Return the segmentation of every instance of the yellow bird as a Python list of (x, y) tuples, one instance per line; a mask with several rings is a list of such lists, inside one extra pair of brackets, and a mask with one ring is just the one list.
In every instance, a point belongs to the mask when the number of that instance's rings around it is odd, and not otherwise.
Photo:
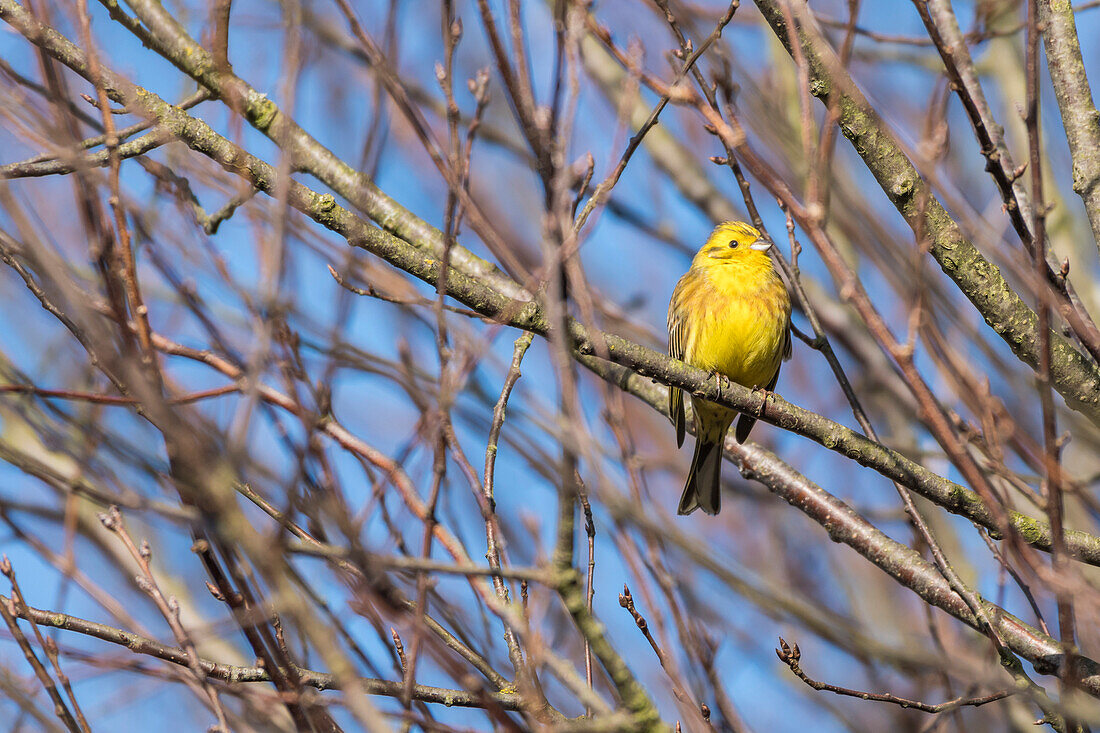
[[(742, 222), (726, 222), (717, 226), (694, 258), (690, 269), (679, 281), (673, 293), (668, 310), (669, 354), (692, 366), (715, 373), (751, 389), (764, 388), (769, 392), (774, 389), (782, 361), (791, 356), (790, 318), (791, 306), (789, 295), (766, 253), (771, 244), (761, 239), (760, 231)], [(720, 474), (724, 437), (738, 411), (691, 396), (696, 419), (696, 443), (694, 455), (678, 511), (682, 516), (701, 508), (706, 514), (717, 514), (720, 507)], [(678, 448), (684, 443), (685, 415), (681, 389), (671, 388), (669, 414), (675, 426)], [(734, 435), (740, 444), (745, 440), (757, 419), (742, 413)]]

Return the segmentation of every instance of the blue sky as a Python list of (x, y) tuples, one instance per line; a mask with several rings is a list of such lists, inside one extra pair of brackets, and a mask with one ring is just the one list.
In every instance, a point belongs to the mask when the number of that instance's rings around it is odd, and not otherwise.
[[(700, 572), (691, 580), (727, 617), (718, 657), (722, 680), (754, 730), (798, 730), (813, 716), (815, 731), (843, 731), (844, 725), (808, 702), (798, 682), (778, 669), (771, 651), (776, 635), (794, 635), (817, 669), (828, 670), (840, 683), (856, 685), (864, 673), (846, 654), (760, 612)], [(667, 297), (689, 258), (649, 240), (605, 211), (583, 245), (582, 258), (590, 278), (612, 302), (630, 305), (635, 318), (662, 334)], [(335, 50), (311, 46), (295, 95), (293, 116), (311, 134), (346, 160), (356, 161), (374, 113), (368, 71)], [(178, 235), (191, 261), (178, 263), (222, 317), (235, 344), (248, 354), (252, 324), (240, 318), (242, 297), (225, 291), (210, 266), (215, 252), (249, 296), (259, 286), (257, 233), (263, 228), (246, 206), (208, 241), (181, 213), (162, 203), (164, 221), (179, 221)], [(79, 372), (67, 335), (6, 270), (0, 273), (0, 328), (6, 356), (43, 387), (70, 383)], [(400, 453), (413, 439), (419, 414), (390, 379), (365, 371), (341, 370), (332, 384), (337, 417), (353, 432), (388, 454)], [(165, 705), (178, 704), (179, 695), (140, 675), (74, 676), (78, 698), (92, 700), (98, 727), (139, 731), (163, 724)], [(285, 70), (278, 61), (283, 41), (276, 4), (245, 0), (235, 3), (230, 57), (238, 73), (285, 106)], [(401, 125), (392, 125), (375, 182), (404, 206), (438, 227), (442, 221), (446, 189)], [(633, 667), (657, 688), (667, 689), (650, 651), (618, 604), (617, 593), (628, 573), (616, 548), (606, 539), (613, 528), (609, 516), (597, 506), (597, 592), (594, 606)], [(540, 212), (537, 181), (513, 155), (479, 143), (475, 149), (476, 187), (504, 192), (512, 204), (497, 211), (507, 230), (529, 245), (538, 241)], [(434, 335), (426, 326), (373, 299), (353, 298), (344, 338), (385, 359), (398, 360), (404, 344), (425, 356), (423, 367), (434, 372)], [(653, 170), (647, 154), (640, 150), (615, 194), (657, 223), (672, 225), (683, 244), (701, 243), (712, 224), (659, 176), (633, 172)], [(281, 286), (284, 300), (300, 310), (292, 321), (304, 331), (332, 327), (343, 294), (325, 270), (333, 262), (297, 246)], [(110, 622), (102, 609), (20, 542), (0, 530), (0, 548), (10, 556), (31, 604)], [(193, 90), (167, 62), (159, 61), (94, 5), (94, 31), (112, 66), (170, 100)], [(507, 518), (529, 517), (545, 544), (553, 536), (555, 488), (536, 480), (517, 451), (504, 449), (498, 462), (499, 512)], [(433, 65), (441, 57), (433, 1), (402, 2), (397, 24), (400, 72), (434, 91)], [(622, 149), (613, 112), (595, 89), (585, 87), (569, 159), (593, 152), (598, 180)], [(787, 367), (779, 389), (787, 398), (852, 424), (819, 356), (796, 344), (797, 359)], [(527, 357), (508, 420), (528, 428), (553, 409), (553, 375), (545, 345), (536, 342)], [(931, 75), (899, 62), (877, 77), (865, 73), (872, 99), (912, 98), (912, 108), (887, 107), (884, 114), (908, 130), (907, 115), (923, 106), (935, 83)], [(764, 426), (755, 435), (812, 477), (852, 477), (845, 460), (798, 437)], [(759, 26), (735, 22), (722, 39), (748, 69), (764, 69), (775, 58), (772, 41)], [(525, 4), (538, 95), (546, 99), (553, 45), (544, 7), (530, 1)], [(859, 24), (884, 32), (921, 36), (921, 21), (909, 3), (866, 2)], [(896, 507), (893, 490), (881, 477), (862, 470), (855, 481), (823, 486), (864, 510)], [(517, 334), (509, 330), (478, 328), (490, 355), (473, 377), (494, 397)], [(775, 498), (759, 506), (727, 501), (727, 512), (745, 511), (744, 523), (782, 513), (785, 543), (824, 532)], [(666, 38), (656, 15), (605, 0), (596, 11), (624, 39), (632, 35)], [(269, 457), (276, 476), (289, 477), (295, 468), (267, 414), (257, 413), (247, 436), (252, 453)], [(153, 524), (163, 567), (193, 581), (198, 577), (186, 533)], [(161, 467), (165, 461), (155, 435), (139, 418), (110, 408), (101, 418)], [(220, 130), (233, 130), (247, 149), (275, 164), (279, 154), (271, 142), (246, 126), (235, 128), (220, 105), (207, 102), (195, 110)], [(469, 3), (457, 3), (466, 23), (457, 67), (464, 78), (486, 62), (484, 38)], [(851, 549), (826, 543), (808, 562), (807, 572), (823, 584), (838, 583), (835, 569), (853, 561)], [(91, 546), (78, 542), (80, 568), (110, 592), (133, 593)], [(353, 508), (368, 504), (371, 489), (356, 461), (337, 453), (334, 462)], [(0, 462), (0, 493), (29, 503), (46, 497), (33, 479)], [(733, 571), (751, 578), (766, 559), (751, 557), (734, 537), (713, 544)], [(5, 28), (0, 34), (0, 57), (25, 74), (38, 73), (26, 43)], [(184, 341), (202, 339), (202, 331), (176, 308), (152, 313), (155, 325)], [(82, 235), (75, 219), (43, 225), (65, 254), (79, 259)], [(71, 197), (69, 183), (50, 179), (11, 185), (24, 203), (42, 195)], [(200, 366), (171, 362), (173, 376), (193, 390), (225, 383)], [(485, 426), (473, 419), (459, 419), (460, 439), (477, 466), (484, 453)], [(131, 162), (123, 166), (123, 183), (136, 201), (159, 201), (147, 176)], [(650, 492), (671, 513), (679, 488), (676, 472), (652, 471)], [(194, 605), (244, 652), (218, 604), (196, 591)], [(355, 8), (368, 31), (379, 35), (388, 1), (362, 0)], [(240, 413), (236, 397), (205, 403), (203, 414), (225, 427)], [(670, 108), (661, 123), (683, 137), (699, 135), (697, 118)], [(694, 516), (679, 525), (713, 540), (730, 520)], [(425, 488), (432, 456), (422, 447), (413, 450), (406, 468)], [(0, 136), (0, 164), (33, 155), (15, 136)], [(169, 499), (162, 488), (137, 471), (118, 477), (146, 495)], [(170, 638), (163, 622), (150, 605), (129, 609), (161, 639)], [(515, 133), (496, 78), (490, 121)], [(187, 27), (200, 36), (205, 20), (204, 5), (172, 5), (190, 19)], [(202, 730), (211, 720), (193, 703), (178, 719), (187, 729)], [(615, 446), (595, 406), (584, 416), (606, 449)], [(1080, 16), (1081, 38), (1100, 38), (1100, 10)], [(70, 634), (56, 637), (62, 644), (101, 654), (106, 645)], [(372, 654), (388, 659), (363, 621), (347, 614)], [(469, 511), (468, 498), (455, 488), (444, 498), (443, 513)], [(318, 571), (318, 583), (336, 605), (344, 604), (345, 589)], [(725, 169), (713, 168), (711, 178), (734, 202), (740, 198)], [(60, 543), (55, 525), (27, 516), (16, 520)], [(817, 257), (807, 252), (801, 263), (806, 275), (829, 282)], [(1100, 76), (1100, 44), (1085, 45), (1094, 86)], [(76, 39), (68, 3), (55, 10), (60, 30)], [(228, 192), (197, 189), (208, 211), (220, 207)], [(11, 642), (0, 640), (0, 656), (17, 669), (20, 652)], [(383, 526), (372, 522), (363, 531), (382, 548), (388, 543)], [(770, 204), (764, 218), (773, 232), (783, 232), (782, 214)], [(483, 401), (464, 395), (458, 406), (485, 418)], [(556, 451), (546, 430), (528, 429), (539, 448)], [(479, 727), (478, 714), (450, 711), (446, 719)], [(424, 683), (448, 685), (446, 676), (426, 664)], [(511, 537), (516, 555), (532, 562), (536, 552)], [(883, 524), (896, 539), (910, 541), (903, 523)], [(625, 492), (624, 474), (611, 471), (603, 480)], [(325, 360), (306, 348), (305, 361), (320, 372)], [(599, 405), (599, 385), (585, 382), (591, 405)], [(675, 717), (674, 701), (666, 694), (660, 701), (668, 719)], [(818, 11), (839, 18), (846, 4), (837, 2)], [(481, 553), (477, 534), (466, 535), (473, 557)], [(872, 294), (889, 287), (866, 272)], [(958, 3), (956, 12), (967, 23), (973, 5)], [(1047, 123), (1055, 122), (1056, 108), (1048, 89)], [(11, 414), (0, 411), (0, 429), (13, 429)], [(179, 149), (156, 153), (160, 161), (187, 154)], [(447, 581), (440, 587), (461, 596), (461, 582)], [(841, 139), (837, 156), (850, 161), (851, 151)], [(471, 98), (460, 84), (459, 104), (468, 109)], [(335, 18), (333, 7), (318, 3), (315, 11)], [(896, 214), (891, 220), (899, 237), (907, 233)], [(857, 619), (875, 608), (847, 608)], [(0, 700), (2, 716), (14, 715), (14, 707)], [(655, 48), (649, 66), (664, 71)], [(450, 320), (455, 330), (469, 327), (457, 316)], [(738, 17), (756, 14), (747, 2)], [(880, 212), (890, 205), (871, 194)], [(468, 234), (463, 242), (485, 255)], [(418, 537), (420, 526), (409, 526), (408, 537)]]

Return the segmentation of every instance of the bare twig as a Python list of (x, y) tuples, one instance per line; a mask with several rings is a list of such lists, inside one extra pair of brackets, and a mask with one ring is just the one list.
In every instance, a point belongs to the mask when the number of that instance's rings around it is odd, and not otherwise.
[[(54, 706), (54, 712), (71, 733), (81, 733), (81, 729), (45, 668), (35, 654), (29, 642), (18, 625), (17, 620), (19, 608), (11, 599), (0, 596), (0, 613), (3, 617), (10, 632), (22, 651), (25, 658), (32, 668), (37, 679), (49, 696)], [(2, 561), (4, 568), (10, 568), (10, 563), (5, 555)]]
[(11, 603), (18, 616), (25, 618), (30, 622), (39, 646), (43, 649), (49, 660), (54, 673), (64, 689), (77, 723), (83, 733), (90, 733), (90, 727), (82, 709), (77, 700), (68, 677), (63, 671), (60, 665), (57, 647), (53, 640), (44, 637), (33, 619), (26, 616), (22, 613), (26, 606), (25, 599), (19, 587), (14, 570), (8, 558), (4, 556), (0, 562), (0, 570), (8, 579), (12, 586)]
[(800, 663), (801, 653), (797, 644), (790, 645), (780, 636), (780, 647), (775, 650), (780, 660), (785, 663), (796, 676), (815, 690), (832, 692), (839, 695), (859, 698), (865, 700), (894, 704), (903, 708), (912, 709), (931, 714), (937, 714), (952, 711), (962, 707), (976, 707), (1007, 698), (1014, 693), (1010, 690), (1005, 690), (978, 697), (962, 697), (936, 704), (930, 704), (915, 700), (899, 697), (889, 693), (872, 693), (838, 686), (812, 679), (801, 669)]
[[(43, 625), (82, 634), (125, 647), (137, 654), (145, 655), (185, 667), (191, 664), (188, 653), (183, 649), (167, 645), (118, 628), (69, 615), (20, 605), (19, 616)], [(270, 682), (271, 672), (262, 666), (237, 666), (218, 663), (199, 658), (199, 665), (205, 678), (231, 683)], [(462, 707), (481, 707), (484, 703), (484, 694), (419, 685), (414, 688), (414, 697), (418, 700)], [(298, 667), (296, 671), (303, 684), (321, 690), (340, 689), (340, 680), (334, 675)], [(403, 683), (376, 679), (362, 679), (361, 683), (369, 694), (398, 697), (403, 689)], [(517, 693), (497, 692), (488, 694), (492, 703), (510, 710), (523, 710), (522, 701)], [(0, 606), (7, 607), (11, 600), (0, 595)]]
[(102, 525), (118, 537), (142, 572), (138, 579), (139, 585), (152, 599), (171, 629), (180, 646), (186, 653), (188, 666), (202, 686), (217, 717), (221, 731), (228, 733), (230, 729), (217, 691), (205, 681), (205, 676), (193, 641), (181, 623), (179, 604), (176, 599), (165, 597), (158, 585), (150, 567), (151, 550), (147, 542), (143, 542), (141, 548), (136, 545), (125, 527), (121, 514), (117, 507), (112, 506), (107, 512), (99, 515)]

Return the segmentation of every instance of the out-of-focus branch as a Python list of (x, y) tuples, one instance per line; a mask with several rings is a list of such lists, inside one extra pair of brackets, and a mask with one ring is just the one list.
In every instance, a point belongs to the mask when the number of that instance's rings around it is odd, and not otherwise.
[[(830, 108), (835, 105), (841, 112), (839, 125), (887, 196), (915, 232), (923, 232), (930, 243), (930, 253), (988, 323), (1020, 359), (1035, 369), (1039, 362), (1038, 316), (1009, 285), (998, 268), (975, 248), (931, 191), (894, 137), (816, 30), (803, 21), (795, 30), (810, 70), (810, 92)], [(1100, 367), (1076, 350), (1068, 339), (1056, 332), (1051, 332), (1053, 385), (1071, 407), (1100, 425)], [(784, 48), (790, 49), (790, 35), (780, 2), (776, 0), (754, 0)]]
[[(607, 333), (594, 334), (577, 322), (571, 322), (572, 338), (579, 354), (592, 353), (595, 338), (603, 339), (611, 361), (722, 405), (759, 415), (760, 419), (811, 439), (902, 484), (943, 507), (997, 532), (996, 522), (976, 493), (937, 475), (904, 456), (840, 424), (789, 403), (777, 395), (770, 396), (762, 412), (759, 394), (735, 384), (719, 389), (711, 375), (648, 348)], [(104, 69), (104, 81), (123, 104), (151, 115), (193, 149), (209, 157), (269, 194), (276, 190), (276, 171), (269, 165), (244, 152), (197, 119)], [(352, 245), (364, 248), (424, 282), (435, 284), (439, 276), (439, 262), (406, 242), (366, 224), (328, 195), (320, 195), (295, 181), (288, 182), (290, 204), (320, 224), (344, 236)], [(537, 303), (512, 300), (479, 279), (453, 270), (447, 280), (447, 294), (486, 316), (544, 336), (550, 329)], [(0, 0), (0, 16), (79, 74), (84, 70), (82, 52), (53, 31), (40, 26), (13, 0)], [(1028, 544), (1047, 551), (1051, 545), (1049, 525), (1016, 512), (1008, 512), (1008, 521)], [(1100, 564), (1100, 538), (1078, 531), (1066, 532), (1067, 552), (1089, 564)]]
[(0, 179), (10, 179), (68, 174), (80, 169), (109, 166), (111, 154), (123, 159), (140, 156), (174, 140), (173, 136), (162, 130), (155, 130), (136, 139), (120, 144), (112, 151), (105, 149), (83, 155), (76, 158), (60, 158), (49, 160), (38, 160), (34, 159), (0, 166)]
[[(17, 624), (16, 615), (23, 604), (17, 606), (8, 598), (0, 595), (0, 612), (12, 636), (18, 644), (25, 658), (32, 668), (38, 680), (48, 695), (53, 704), (55, 713), (71, 733), (81, 733), (81, 729), (58, 690), (56, 685), (34, 652), (29, 642)], [(5, 556), (4, 562), (8, 562)]]
[[(218, 96), (260, 132), (268, 137), (289, 156), (293, 167), (307, 171), (349, 201), (383, 228), (417, 247), (425, 247), (437, 257), (441, 257), (445, 248), (443, 233), (402, 206), (379, 188), (365, 174), (352, 168), (305, 131), (273, 101), (229, 70), (218, 69), (208, 51), (190, 36), (179, 22), (168, 13), (158, 0), (134, 0), (130, 4), (142, 19), (140, 23), (121, 12), (114, 0), (102, 0), (114, 18), (187, 75)], [(484, 280), (501, 292), (517, 298), (525, 292), (494, 264), (475, 255), (467, 249), (457, 244), (451, 248), (450, 263), (460, 271)]]
[[(41, 625), (78, 633), (125, 647), (136, 654), (149, 656), (185, 667), (190, 665), (188, 653), (179, 647), (175, 647), (111, 626), (61, 613), (39, 609), (21, 604), (15, 607), (20, 617)], [(417, 685), (413, 687), (413, 698), (421, 701), (461, 707), (484, 707), (488, 701), (507, 710), (524, 710), (521, 696), (515, 693), (503, 692), (468, 691)], [(238, 666), (219, 663), (199, 658), (196, 663), (208, 679), (232, 683), (269, 682), (272, 678), (268, 670), (260, 666)], [(297, 667), (293, 671), (301, 683), (319, 690), (342, 689), (341, 681), (333, 674)], [(358, 680), (367, 694), (399, 697), (403, 690), (403, 682), (366, 678)], [(0, 594), (0, 603), (7, 605), (11, 600)]]
[[(846, 544), (924, 600), (976, 629), (981, 629), (981, 624), (964, 600), (955, 593), (936, 567), (910, 548), (890, 538), (847, 505), (767, 450), (753, 443), (742, 445), (731, 439), (726, 440), (727, 455), (736, 461), (743, 472), (804, 513), (825, 529), (832, 540)], [(982, 610), (990, 620), (994, 631), (1012, 651), (1029, 660), (1044, 674), (1054, 674), (1065, 657), (1060, 643), (997, 606), (982, 599)], [(664, 409), (667, 399), (664, 391), (651, 382), (617, 366), (585, 356), (581, 361), (595, 373), (642, 399), (656, 409)], [(1075, 656), (1076, 671), (1089, 677), (1089, 681), (1079, 678), (1082, 687), (1094, 695), (1100, 695), (1100, 665)], [(604, 497), (614, 513), (624, 513), (612, 497)], [(631, 513), (632, 521), (639, 522), (638, 518)]]
[[(350, 433), (334, 419), (327, 419), (319, 429), (348, 451), (378, 466), (398, 489), (411, 512), (423, 521), (426, 515), (427, 507), (400, 466)], [(155, 339), (157, 347), (167, 353), (186, 356), (203, 362), (226, 375), (238, 379), (243, 378), (243, 372), (226, 360), (210, 352), (201, 352), (175, 344), (157, 335)], [(481, 671), (501, 690), (504, 686), (502, 678), (463, 644), (453, 637), (428, 615), (423, 615), (423, 621), (443, 642)], [(522, 633), (522, 623), (510, 608), (499, 603), (491, 587), (481, 581), (481, 576), (493, 573), (462, 573), (485, 603), (507, 623)], [(436, 539), (455, 560), (465, 566), (472, 564), (460, 540), (443, 525), (438, 523), (433, 526)], [(261, 383), (256, 389), (261, 398), (292, 413), (300, 413), (305, 409), (292, 399)], [(357, 567), (349, 567), (338, 552), (318, 552), (357, 575), (362, 576), (361, 569), (373, 565), (371, 559), (363, 553), (353, 553)], [(567, 684), (573, 682), (566, 677), (573, 674), (563, 659), (544, 650), (542, 660)], [(560, 717), (560, 712), (542, 702), (533, 708), (529, 701), (527, 710), (538, 716)], [(606, 702), (587, 689), (573, 691), (583, 696), (590, 695), (595, 710), (607, 712)], [(558, 588), (570, 578), (548, 572), (543, 581)], [(393, 606), (413, 610), (416, 606), (391, 594), (387, 595)], [(260, 497), (248, 491), (252, 500), (271, 514)], [(310, 541), (309, 535), (297, 528), (296, 535)], [(382, 590), (377, 578), (371, 577), (376, 592)], [(640, 720), (648, 720), (643, 709), (639, 715)], [(598, 622), (592, 621), (598, 625), (588, 627), (590, 632), (599, 628)], [(281, 513), (272, 516), (279, 519)]]
[[(1043, 258), (1041, 270), (1036, 273), (1036, 283), (1049, 283), (1049, 296), (1093, 360), (1100, 360), (1100, 334), (1091, 319), (1082, 315), (1084, 311), (1065, 275), (1049, 262), (1053, 258), (1046, 248), (1045, 229), (1043, 235), (1029, 224), (1033, 213), (1020, 182), (1025, 168), (1015, 168), (1000, 127), (994, 123), (967, 49), (961, 38), (954, 15), (948, 2), (925, 3), (917, 2), (916, 6), (927, 29), (941, 55), (950, 81), (963, 104), (986, 162), (986, 169), (991, 175), (1000, 193), (1006, 213), (1025, 248), (1032, 254), (1037, 248)], [(1048, 292), (1039, 284), (1039, 293), (1046, 304)], [(1045, 322), (1040, 314), (1040, 326)]]
[[(1072, 596), (1066, 585), (1069, 580), (1063, 542), (1064, 508), (1062, 469), (1060, 461), (1060, 448), (1056, 434), (1056, 415), (1050, 385), (1050, 341), (1044, 337), (1041, 342), (1038, 389), (1040, 402), (1044, 452), (1043, 462), (1046, 496), (1046, 512), (1052, 528), (1052, 567), (1062, 576), (1055, 593), (1058, 612), (1059, 637), (1065, 648), (1067, 661), (1072, 659), (1076, 642), (1076, 620)], [(1026, 61), (1026, 103), (1024, 119), (1028, 134), (1029, 159), (1032, 191), (1035, 203), (1032, 219), (1032, 228), (1041, 243), (1046, 229), (1046, 213), (1041, 167), (1039, 44), (1040, 0), (1029, 0), (1027, 8)], [(1074, 686), (1072, 662), (1061, 671), (1063, 683), (1063, 699), (1072, 699)], [(1050, 310), (1041, 294), (1037, 305), (1040, 327), (1045, 335), (1050, 319)], [(1045, 269), (1045, 258), (1037, 249), (1033, 254), (1036, 270)], [(1076, 721), (1069, 720), (1068, 726), (1078, 728)]]
[(1047, 65), (1060, 110), (1073, 162), (1073, 189), (1081, 197), (1098, 248), (1100, 248), (1100, 115), (1094, 102), (1087, 77), (1074, 16), (1074, 10), (1070, 3), (1039, 0), (1039, 21), (1042, 26)]

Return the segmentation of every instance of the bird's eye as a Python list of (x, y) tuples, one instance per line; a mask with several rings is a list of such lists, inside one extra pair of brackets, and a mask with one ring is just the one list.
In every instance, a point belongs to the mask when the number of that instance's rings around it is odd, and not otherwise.
[(739, 244), (737, 240), (730, 240), (728, 244), (728, 247), (732, 249), (737, 248)]

